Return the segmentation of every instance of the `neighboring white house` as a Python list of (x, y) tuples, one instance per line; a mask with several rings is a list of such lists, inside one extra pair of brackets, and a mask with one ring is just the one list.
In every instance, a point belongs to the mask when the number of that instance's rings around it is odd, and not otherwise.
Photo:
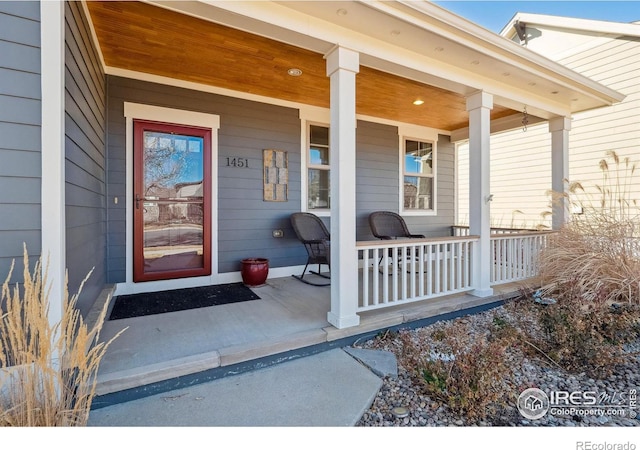
[[(614, 105), (574, 114), (569, 135), (569, 181), (580, 181), (590, 192), (603, 183), (599, 161), (605, 158), (607, 150), (614, 150), (621, 158), (620, 167), (624, 167), (624, 158), (628, 157), (631, 162), (640, 162), (640, 22), (620, 23), (531, 14), (518, 13), (502, 31), (502, 35), (540, 54), (626, 95), (624, 101)], [(492, 204), (491, 219), (493, 226), (510, 227), (534, 227), (541, 224), (551, 226), (550, 216), (542, 217), (544, 211), (549, 211), (552, 172), (551, 141), (547, 122), (535, 124), (529, 123), (526, 128), (492, 135), (490, 151)], [(458, 185), (457, 221), (461, 224), (468, 223), (468, 173), (469, 167), (468, 142), (459, 141), (457, 155)], [(630, 186), (632, 199), (640, 199), (640, 182)], [(638, 17), (629, 17), (630, 21), (640, 19), (640, 9)]]

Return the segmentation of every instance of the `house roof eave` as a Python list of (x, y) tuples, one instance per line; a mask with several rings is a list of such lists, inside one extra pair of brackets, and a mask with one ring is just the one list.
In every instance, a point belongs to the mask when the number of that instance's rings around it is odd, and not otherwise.
[(617, 36), (640, 37), (640, 23), (636, 22), (625, 23), (606, 21), (568, 17), (526, 13), (519, 12), (510, 20), (500, 33), (500, 35), (508, 39), (513, 38), (516, 33), (515, 26), (515, 22), (525, 23), (528, 25), (542, 25), (550, 27), (570, 30), (581, 31), (605, 35)]
[[(503, 58), (511, 59), (514, 63), (554, 82), (583, 93), (603, 102), (602, 106), (607, 106), (624, 100), (625, 96), (618, 92), (533, 51), (523, 47), (504, 36), (498, 35), (431, 2), (416, 2), (398, 1), (398, 3), (409, 6), (435, 19), (446, 25), (457, 41), (465, 45), (475, 47), (479, 52), (484, 52), (498, 59)], [(514, 23), (522, 19), (526, 15), (515, 15), (511, 22), (511, 30), (515, 33)], [(381, 3), (377, 1), (371, 3)]]

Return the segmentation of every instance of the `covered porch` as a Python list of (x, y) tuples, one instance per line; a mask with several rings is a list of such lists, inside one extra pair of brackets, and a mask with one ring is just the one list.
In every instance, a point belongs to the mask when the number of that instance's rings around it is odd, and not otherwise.
[(428, 301), (398, 302), (393, 306), (361, 312), (359, 325), (341, 330), (327, 322), (327, 311), (330, 306), (330, 289), (326, 287), (311, 287), (291, 277), (271, 278), (266, 285), (252, 289), (261, 299), (244, 302), (106, 322), (102, 332), (103, 339), (107, 339), (127, 326), (126, 331), (113, 343), (102, 362), (98, 376), (94, 408), (129, 400), (305, 356), (332, 348), (347, 346), (358, 340), (374, 336), (383, 330), (425, 325), (432, 322), (471, 313), (495, 306), (505, 299), (517, 295), (523, 286), (535, 286), (535, 279), (496, 286), (493, 296), (481, 298), (463, 293), (445, 295)]
[(333, 347), (350, 345), (357, 340), (371, 337), (384, 330), (419, 326), (489, 308), (520, 294), (523, 288), (536, 288), (537, 254), (545, 245), (548, 232), (512, 232), (492, 235), (491, 296), (472, 295), (472, 260), (479, 238), (472, 236), (413, 240), (359, 242), (358, 297), (358, 325), (342, 329), (337, 328), (326, 319), (331, 303), (331, 289), (327, 286), (310, 286), (293, 277), (270, 278), (265, 285), (251, 288), (261, 299), (155, 315), (106, 321), (102, 339), (108, 339), (123, 329), (128, 328), (112, 345), (102, 363), (98, 379), (96, 407), (121, 400), (122, 396), (140, 396), (241, 371), (307, 355)]

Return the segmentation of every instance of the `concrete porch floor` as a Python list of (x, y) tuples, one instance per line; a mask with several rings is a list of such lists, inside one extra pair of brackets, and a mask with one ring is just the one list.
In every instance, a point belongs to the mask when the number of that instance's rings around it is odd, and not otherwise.
[(481, 298), (466, 294), (461, 294), (405, 304), (360, 314), (360, 326), (338, 329), (327, 322), (327, 313), (330, 307), (330, 288), (309, 286), (291, 277), (269, 279), (266, 285), (252, 289), (261, 299), (237, 303), (105, 322), (101, 334), (101, 339), (108, 340), (122, 329), (127, 328), (110, 346), (100, 365), (93, 408), (98, 408), (274, 364), (337, 347), (348, 346), (357, 340), (372, 336), (381, 330), (404, 326), (421, 326), (436, 320), (445, 319), (486, 308), (518, 293), (519, 287), (532, 284), (527, 282), (510, 284), (494, 287), (494, 296)]

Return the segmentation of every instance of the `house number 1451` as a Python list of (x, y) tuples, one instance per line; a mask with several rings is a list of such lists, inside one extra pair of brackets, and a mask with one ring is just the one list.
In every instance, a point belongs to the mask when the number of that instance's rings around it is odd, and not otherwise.
[(227, 167), (248, 168), (248, 159), (246, 158), (233, 158), (227, 157), (226, 160), (226, 165)]

